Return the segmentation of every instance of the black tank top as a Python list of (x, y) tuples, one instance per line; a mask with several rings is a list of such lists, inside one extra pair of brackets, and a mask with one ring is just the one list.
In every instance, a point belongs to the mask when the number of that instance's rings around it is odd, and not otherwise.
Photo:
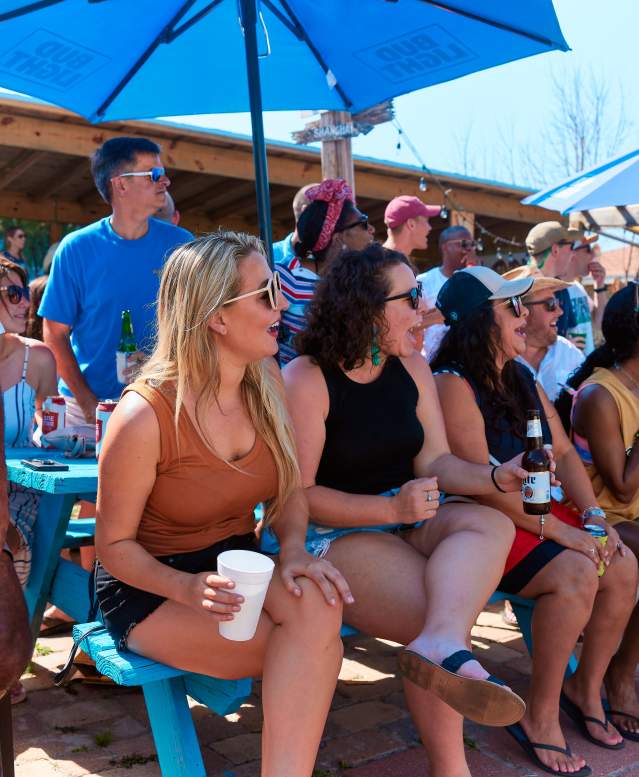
[(329, 393), (329, 412), (325, 422), (326, 439), (316, 478), (316, 484), (350, 493), (361, 494), (377, 494), (402, 485), (413, 478), (413, 459), (420, 452), (424, 439), (423, 428), (417, 416), (418, 388), (398, 357), (389, 357), (379, 378), (370, 383), (363, 384), (351, 381), (340, 368), (322, 369)]

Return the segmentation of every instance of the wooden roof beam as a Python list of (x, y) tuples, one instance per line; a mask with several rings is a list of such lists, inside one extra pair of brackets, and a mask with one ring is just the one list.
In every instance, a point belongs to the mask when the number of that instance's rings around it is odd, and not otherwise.
[(85, 160), (76, 157), (43, 183), (33, 195), (35, 199), (40, 200), (45, 199), (52, 196), (69, 184), (88, 171), (88, 166)]
[(13, 181), (18, 178), (30, 168), (42, 159), (47, 153), (43, 151), (38, 151), (24, 150), (15, 156), (0, 172), (0, 190), (4, 189)]

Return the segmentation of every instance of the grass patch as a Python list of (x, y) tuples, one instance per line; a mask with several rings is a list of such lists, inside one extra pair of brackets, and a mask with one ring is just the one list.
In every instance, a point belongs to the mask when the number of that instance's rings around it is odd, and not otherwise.
[(55, 726), (56, 730), (63, 734), (69, 734), (76, 733), (77, 731), (77, 727), (73, 726)]
[(315, 768), (312, 773), (312, 777), (335, 777), (332, 771), (321, 768)]
[(34, 655), (38, 656), (38, 657), (50, 655), (54, 652), (52, 648), (48, 647), (37, 642), (34, 648)]
[(89, 748), (85, 745), (81, 745), (83, 746), (76, 747), (71, 750), (72, 753), (81, 753), (88, 752)]
[(113, 766), (130, 769), (138, 765), (143, 765), (147, 763), (154, 762), (157, 760), (157, 756), (153, 754), (146, 756), (136, 753), (124, 756), (118, 759), (111, 759), (109, 763)]
[(103, 732), (97, 733), (94, 737), (95, 744), (99, 747), (105, 748), (111, 744), (113, 740), (113, 736), (112, 731), (108, 730)]
[(472, 738), (468, 736), (463, 736), (463, 740), (465, 747), (471, 750), (477, 750), (479, 749), (477, 744), (475, 740)]

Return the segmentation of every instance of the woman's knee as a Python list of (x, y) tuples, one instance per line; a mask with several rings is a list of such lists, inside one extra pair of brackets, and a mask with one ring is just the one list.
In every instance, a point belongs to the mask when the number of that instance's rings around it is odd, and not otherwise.
[(620, 591), (631, 591), (634, 597), (636, 590), (639, 577), (639, 567), (636, 556), (627, 550), (622, 557), (618, 552), (613, 556), (611, 563), (606, 571), (607, 580), (603, 579), (601, 583), (610, 582)]
[(317, 584), (308, 578), (297, 578), (296, 583), (301, 591), (301, 595), (297, 596), (289, 592), (283, 584), (279, 584), (273, 593), (268, 610), (270, 616), (276, 625), (281, 625), (293, 623), (298, 631), (308, 630), (314, 634), (338, 635), (341, 629), (343, 612), (342, 601), (336, 590), (334, 593), (335, 605), (329, 604)]
[(590, 607), (599, 588), (599, 579), (597, 573), (597, 566), (582, 553), (568, 549), (562, 552), (557, 558), (560, 562), (555, 575), (557, 590), (568, 598), (583, 602)]
[(510, 518), (498, 510), (482, 505), (474, 505), (470, 510), (468, 515), (471, 525), (469, 528), (484, 535), (489, 536), (492, 542), (501, 544), (509, 550), (515, 538), (515, 526)]

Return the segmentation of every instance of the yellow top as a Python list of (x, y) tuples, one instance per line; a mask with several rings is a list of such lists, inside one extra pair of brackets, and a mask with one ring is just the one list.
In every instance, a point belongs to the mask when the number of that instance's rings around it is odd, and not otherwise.
[[(627, 456), (630, 452), (634, 441), (634, 435), (639, 429), (639, 400), (628, 387), (621, 382), (613, 370), (598, 367), (580, 389), (593, 384), (602, 386), (609, 392), (616, 404), (619, 416), (620, 428)], [(634, 520), (639, 517), (639, 490), (635, 493), (631, 502), (626, 504), (620, 502), (608, 489), (593, 464), (586, 440), (578, 435), (574, 435), (574, 441), (591, 480), (598, 503), (606, 513), (611, 525), (624, 521)]]

